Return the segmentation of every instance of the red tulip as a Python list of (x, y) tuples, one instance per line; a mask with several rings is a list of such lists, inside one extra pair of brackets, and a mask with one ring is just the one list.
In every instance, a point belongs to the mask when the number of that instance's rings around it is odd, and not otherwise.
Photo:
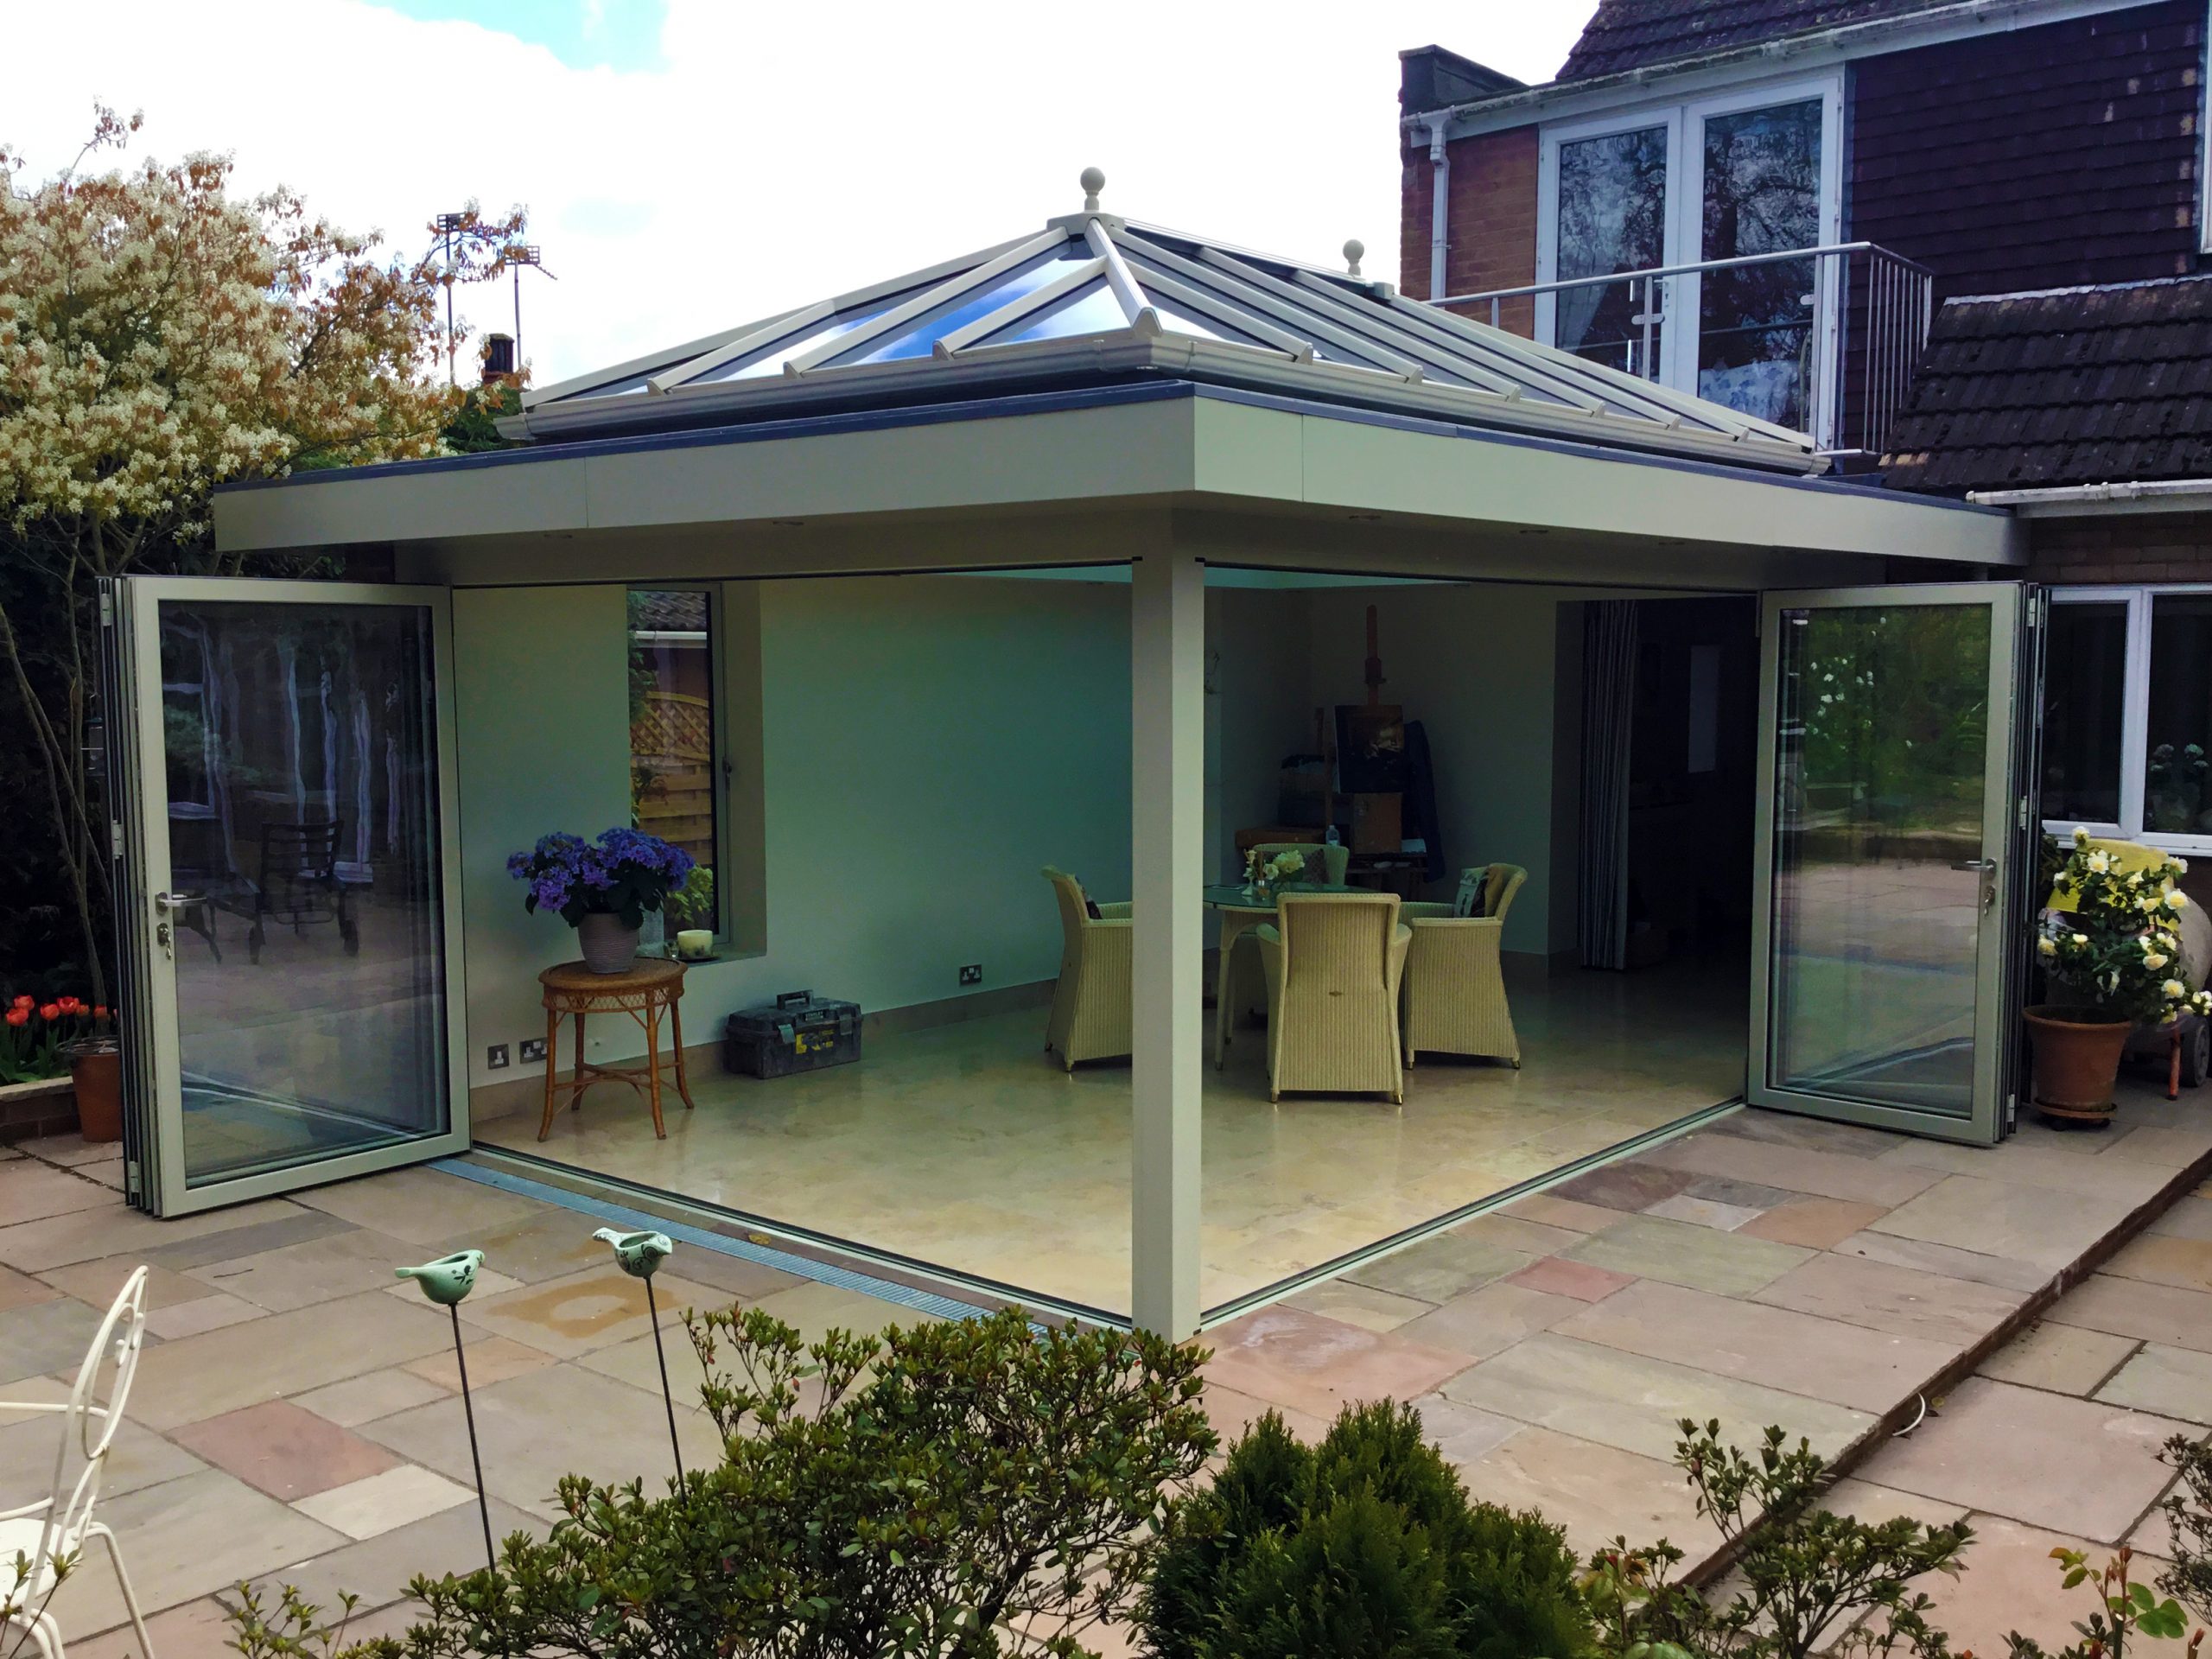
[(96, 1020), (105, 1021), (109, 1016), (109, 1008), (105, 1005), (95, 1005), (92, 1011)]
[(35, 1006), (35, 998), (29, 995), (26, 994), (16, 997), (10, 1006), (16, 1008), (29, 1008)]
[(79, 1000), (73, 995), (66, 995), (58, 999), (55, 1005), (62, 1014), (73, 1015), (81, 1012), (84, 1006)]
[(30, 1009), (15, 1005), (7, 1010), (4, 1016), (6, 1023), (12, 1027), (21, 1027), (28, 1023)]
[(57, 1003), (48, 1003), (39, 1007), (38, 1012), (41, 1019), (50, 1021), (59, 1019), (61, 1010)]

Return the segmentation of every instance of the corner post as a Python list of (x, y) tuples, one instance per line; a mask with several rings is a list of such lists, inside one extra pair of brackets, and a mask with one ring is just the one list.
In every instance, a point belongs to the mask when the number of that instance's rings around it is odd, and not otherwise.
[(1132, 1308), (1135, 1325), (1179, 1341), (1198, 1331), (1202, 1044), (1205, 584), (1202, 562), (1176, 550), (1164, 543), (1135, 563), (1132, 600), (1133, 892), (1134, 899)]

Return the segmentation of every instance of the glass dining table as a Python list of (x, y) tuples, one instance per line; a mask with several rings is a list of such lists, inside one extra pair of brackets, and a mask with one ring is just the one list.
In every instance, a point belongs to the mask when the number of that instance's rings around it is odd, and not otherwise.
[(1258, 892), (1242, 884), (1209, 885), (1203, 888), (1204, 903), (1220, 915), (1216, 988), (1216, 1028), (1214, 1037), (1214, 1059), (1217, 1069), (1224, 1068), (1234, 1017), (1234, 950), (1243, 934), (1274, 918), (1282, 894), (1344, 894), (1370, 891), (1345, 885), (1294, 882), (1270, 893)]

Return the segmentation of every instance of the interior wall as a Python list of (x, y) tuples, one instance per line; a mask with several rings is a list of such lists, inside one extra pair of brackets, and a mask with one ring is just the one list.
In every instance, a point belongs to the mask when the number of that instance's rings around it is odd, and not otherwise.
[[(760, 731), (760, 801), (734, 804), (737, 833), (755, 808), (766, 866), (765, 950), (690, 969), (683, 1004), (687, 1041), (710, 1041), (728, 1013), (798, 987), (856, 1001), (870, 1012), (960, 996), (959, 966), (982, 963), (984, 990), (1051, 979), (1058, 967), (1059, 925), (1040, 867), (1069, 868), (1103, 899), (1129, 893), (1130, 707), (1128, 585), (917, 575), (732, 584), (732, 593), (758, 594), (758, 678), (736, 671), (722, 715)], [(556, 827), (590, 834), (628, 818), (624, 588), (607, 586), (458, 590), (454, 598), (472, 1084), (507, 1081), (534, 1068), (488, 1071), (486, 1047), (544, 1033), (535, 974), (575, 950), (558, 918), (525, 915), (505, 858)], [(626, 1058), (643, 1047), (629, 1020), (592, 1023), (592, 1055)], [(760, 918), (737, 918), (741, 941)]]
[(1241, 881), (1243, 868), (1235, 838), (1241, 829), (1274, 823), (1278, 817), (1281, 762), (1286, 755), (1308, 749), (1313, 742), (1311, 708), (1302, 701), (1311, 674), (1306, 591), (1214, 587), (1207, 594), (1208, 682), (1206, 836), (1209, 856), (1208, 881)]

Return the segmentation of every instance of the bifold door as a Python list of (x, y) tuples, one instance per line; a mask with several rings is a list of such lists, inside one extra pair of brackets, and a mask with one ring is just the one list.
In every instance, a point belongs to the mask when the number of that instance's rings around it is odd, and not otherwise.
[(2029, 794), (2039, 664), (2038, 595), (2013, 582), (1988, 582), (1767, 594), (1762, 611), (1762, 718), (1749, 1101), (1759, 1104), (1966, 1141), (1993, 1142), (2010, 1129), (2035, 843)]
[(188, 1213), (455, 1152), (467, 1147), (448, 596), (444, 589), (317, 582), (142, 577), (113, 582), (104, 592), (118, 933), (124, 974), (127, 1177), (132, 1202), (160, 1216)]

